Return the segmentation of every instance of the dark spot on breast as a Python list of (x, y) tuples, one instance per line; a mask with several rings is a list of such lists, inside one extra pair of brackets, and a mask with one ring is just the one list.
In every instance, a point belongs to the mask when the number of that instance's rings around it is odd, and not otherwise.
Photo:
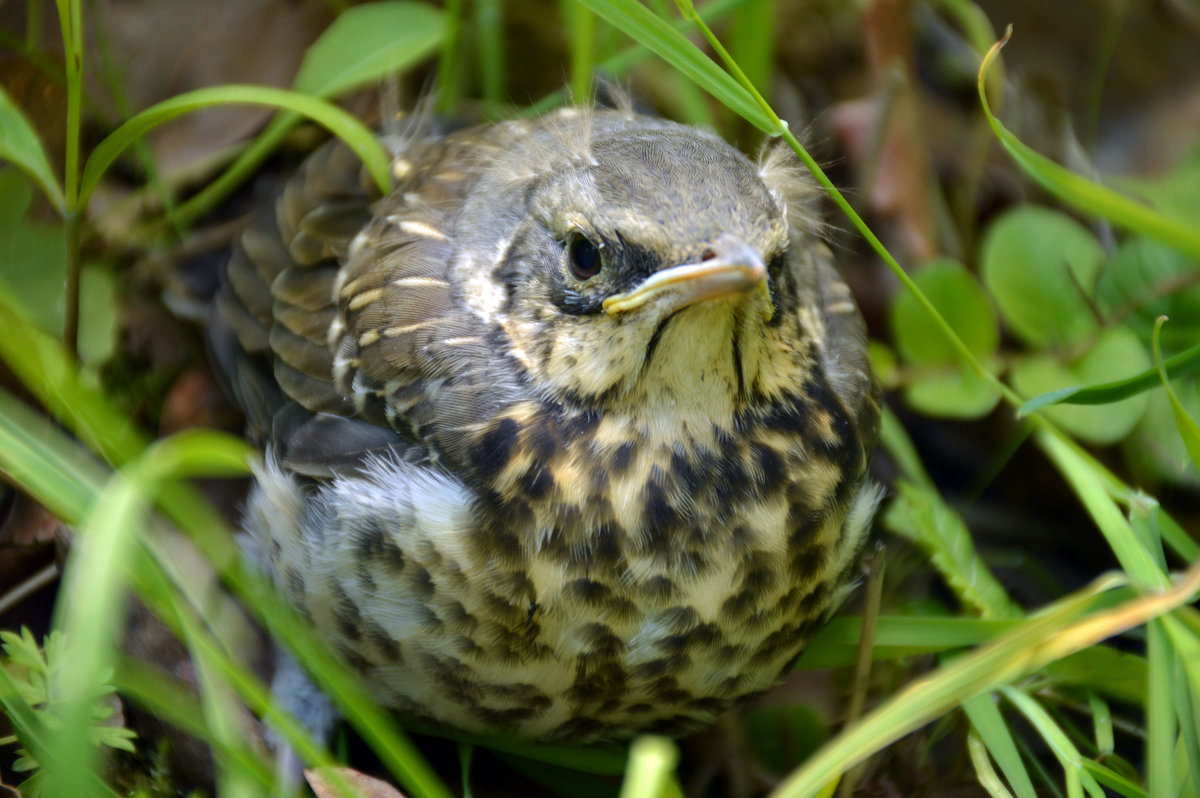
[(490, 479), (500, 472), (508, 463), (517, 444), (521, 429), (520, 425), (512, 418), (503, 418), (493, 424), (490, 429), (481, 436), (475, 444), (471, 453), (471, 461), (477, 473), (484, 479)]
[(560, 422), (562, 433), (566, 438), (573, 438), (586, 436), (592, 433), (600, 420), (600, 414), (591, 410), (566, 415)]
[(558, 447), (558, 442), (551, 424), (545, 415), (539, 415), (536, 422), (527, 429), (526, 433), (525, 442), (533, 451), (536, 460), (546, 461), (550, 459)]
[(599, 623), (589, 623), (579, 633), (589, 655), (610, 658), (618, 657), (623, 651), (625, 647), (624, 641), (614, 633), (610, 627)]
[(333, 618), (340, 633), (348, 640), (356, 642), (361, 639), (362, 618), (358, 606), (338, 583), (332, 585), (335, 602), (332, 612)]
[(637, 607), (632, 601), (612, 590), (609, 586), (597, 581), (585, 578), (572, 581), (564, 587), (564, 592), (567, 596), (595, 609), (601, 609), (618, 619), (627, 619), (636, 613)]
[(803, 583), (811, 582), (824, 569), (829, 557), (829, 553), (827, 547), (817, 544), (802, 548), (796, 548), (791, 551), (789, 566), (789, 570), (793, 577)]
[(608, 566), (615, 565), (618, 561), (620, 553), (619, 538), (624, 536), (624, 531), (617, 522), (604, 522), (594, 531), (591, 542), (592, 558), (596, 564)]
[(829, 600), (830, 587), (828, 583), (821, 583), (816, 586), (803, 600), (801, 604), (802, 611), (809, 616), (813, 616), (821, 614), (825, 609), (828, 604)]
[(680, 521), (678, 512), (674, 506), (669, 500), (664, 489), (658, 480), (650, 479), (643, 490), (644, 503), (642, 523), (644, 527), (650, 530), (659, 530), (663, 531), (672, 530), (678, 526)]
[(550, 739), (575, 740), (588, 740), (602, 737), (608, 726), (595, 719), (590, 717), (581, 716), (572, 718), (559, 726), (550, 734)]
[(432, 597), (436, 590), (435, 584), (429, 572), (419, 564), (413, 563), (407, 573), (407, 581), (410, 592), (417, 597), (427, 600)]
[(621, 699), (625, 696), (628, 673), (618, 660), (607, 658), (598, 658), (585, 653), (576, 658), (575, 678), (572, 685), (566, 692), (566, 697), (573, 702), (582, 703), (600, 703)]
[(521, 478), (520, 485), (524, 493), (532, 500), (541, 500), (555, 485), (555, 480), (549, 469), (543, 461), (534, 463), (524, 474)]
[(667, 675), (656, 680), (648, 686), (647, 692), (657, 701), (661, 704), (684, 704), (691, 700), (692, 694), (680, 688), (675, 677)]
[(610, 464), (610, 470), (617, 475), (622, 474), (629, 466), (635, 448), (633, 441), (627, 441), (616, 448), (611, 455)]
[(642, 584), (641, 591), (644, 597), (649, 600), (659, 602), (670, 600), (678, 595), (678, 590), (673, 581), (665, 575), (656, 575), (648, 579)]
[(486, 724), (498, 730), (510, 729), (515, 725), (533, 718), (537, 711), (532, 707), (520, 707), (494, 708), (480, 705), (473, 708), (473, 714), (479, 718)]
[(726, 622), (735, 624), (743, 621), (756, 611), (758, 605), (757, 600), (757, 594), (749, 590), (742, 590), (728, 597), (722, 604), (720, 612), (721, 619)]
[(373, 621), (365, 621), (364, 626), (364, 633), (367, 640), (390, 662), (396, 663), (401, 661), (401, 652), (398, 642), (379, 625)]
[(756, 480), (759, 490), (764, 493), (771, 491), (778, 487), (784, 475), (784, 462), (778, 453), (770, 446), (760, 443), (752, 444), (756, 460)]

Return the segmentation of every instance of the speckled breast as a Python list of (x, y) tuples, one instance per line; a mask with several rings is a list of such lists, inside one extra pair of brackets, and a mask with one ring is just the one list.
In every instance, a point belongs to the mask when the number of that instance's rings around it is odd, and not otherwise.
[(533, 404), (511, 408), (479, 432), (471, 459), (478, 464), (474, 487), (427, 462), (382, 457), (368, 461), (360, 473), (308, 489), (280, 468), (270, 467), (260, 474), (249, 523), (281, 588), (368, 683), (381, 702), (410, 718), (481, 734), (511, 733), (527, 739), (585, 741), (651, 730), (673, 733), (703, 725), (740, 699), (771, 687), (820, 624), (852, 564), (877, 494), (863, 483), (865, 451), (833, 400), (810, 385), (805, 392), (737, 415), (726, 428), (685, 419), (664, 438), (636, 418), (566, 414)]

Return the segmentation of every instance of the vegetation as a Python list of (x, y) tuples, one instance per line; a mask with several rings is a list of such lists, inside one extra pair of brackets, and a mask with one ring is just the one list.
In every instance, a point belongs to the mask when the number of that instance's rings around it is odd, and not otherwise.
[[(874, 233), (860, 215), (869, 205), (889, 157), (913, 153), (914, 70), (883, 75), (852, 201), (844, 198), (764, 95), (781, 81), (769, 46), (794, 32), (772, 27), (791, 12), (783, 0), (715, 0), (697, 9), (688, 1), (564, 0), (555, 36), (567, 42), (570, 95), (586, 99), (597, 71), (631, 80), (672, 115), (745, 139), (775, 138), (792, 148), (830, 194), (848, 259), (862, 262), (863, 241), (878, 261), (855, 285), (901, 284), (868, 309), (876, 371), (890, 394), (880, 444), (891, 496), (879, 523), (888, 558), (876, 555), (866, 597), (824, 630), (797, 665), (804, 672), (836, 668), (821, 684), (843, 686), (837, 709), (821, 714), (798, 691), (754, 705), (745, 715), (748, 767), (774, 773), (774, 798), (825, 795), (873, 784), (939, 793), (939, 779), (970, 778), (989, 796), (1200, 796), (1200, 564), (1193, 511), (1200, 486), (1200, 344), (1200, 146), (1163, 176), (1104, 182), (1042, 155), (1007, 128), (995, 109), (1036, 110), (1009, 95), (996, 32), (978, 6), (966, 0), (895, 4), (911, 17), (927, 13), (975, 50), (955, 180), (910, 179), (899, 190), (918, 189), (908, 232), (927, 221), (925, 246)], [(77, 531), (57, 593), (44, 657), (28, 632), (6, 636), (7, 667), (0, 669), (0, 702), (23, 749), (16, 771), (39, 764), (37, 794), (66, 797), (164, 789), (153, 777), (123, 787), (101, 776), (101, 745), (128, 750), (131, 735), (96, 723), (108, 717), (110, 682), (129, 702), (202, 739), (212, 750), (216, 795), (268, 795), (273, 777), (269, 762), (248, 739), (241, 706), (270, 720), (310, 766), (326, 768), (322, 794), (357, 790), (355, 774), (333, 768), (336, 758), (273, 709), (230, 625), (209, 599), (164, 522), (182, 532), (224, 586), (309, 667), (405, 794), (433, 798), (453, 794), (440, 773), (260, 579), (240, 563), (230, 529), (190, 480), (245, 475), (251, 453), (236, 434), (196, 428), (156, 436), (145, 428), (163, 419), (167, 376), (146, 375), (122, 349), (124, 316), (171, 278), (138, 269), (180, 251), (246, 181), (314, 122), (354, 145), (381, 187), (389, 182), (386, 156), (366, 125), (332, 102), (398, 74), (420, 86), (422, 61), (437, 54), (440, 108), (458, 112), (476, 95), (490, 114), (535, 112), (564, 101), (565, 91), (518, 109), (520, 52), (496, 21), (513, 10), (495, 0), (448, 0), (444, 8), (399, 0), (348, 6), (307, 50), (290, 90), (235, 84), (187, 91), (139, 112), (106, 117), (83, 79), (94, 70), (119, 101), (121, 80), (106, 62), (86, 62), (82, 0), (57, 0), (64, 59), (42, 52), (39, 3), (28, 3), (26, 35), (5, 31), (3, 43), (62, 87), (62, 166), (54, 166), (27, 108), (0, 92), (0, 158), (18, 168), (0, 174), (0, 358), (12, 373), (0, 379), (0, 469), (7, 481)], [(461, 741), (464, 773), (476, 744), (553, 793), (671, 796), (696, 783), (700, 764), (664, 740), (644, 737), (629, 747), (551, 748), (494, 740)], [(164, 181), (143, 137), (171, 118), (230, 102), (280, 109), (256, 138), (208, 162), (199, 185)], [(195, 698), (184, 698), (166, 675), (120, 648), (128, 589), (183, 643), (195, 667)], [(1013, 458), (1060, 493), (1052, 504), (1017, 506), (1015, 496), (1045, 496), (1045, 489), (1004, 494), (1005, 515), (981, 518), (974, 500), (1015, 469)], [(931, 439), (965, 430), (985, 435), (970, 444), (978, 480), (964, 488)], [(1033, 201), (984, 207), (978, 199), (996, 161)], [(117, 164), (142, 176), (131, 201), (93, 208)], [(879, 26), (884, 2), (840, 11)], [(1101, 38), (1094, 85), (1102, 87), (1113, 34)], [(1057, 574), (1053, 566), (1074, 558), (1082, 566)]]

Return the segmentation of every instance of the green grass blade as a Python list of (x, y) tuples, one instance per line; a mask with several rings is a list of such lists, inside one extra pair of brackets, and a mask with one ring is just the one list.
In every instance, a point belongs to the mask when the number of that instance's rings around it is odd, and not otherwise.
[(1004, 37), (994, 45), (982, 62), (977, 79), (977, 88), (984, 112), (994, 133), (1004, 147), (1025, 172), (1048, 191), (1074, 207), (1107, 220), (1115, 225), (1163, 242), (1200, 261), (1200, 227), (1175, 220), (1135, 200), (1091, 181), (1059, 165), (1025, 145), (992, 114), (984, 88), (987, 72), (1012, 33), (1011, 25)]
[(1037, 441), (1069, 483), (1104, 536), (1124, 571), (1144, 586), (1164, 587), (1169, 583), (1166, 575), (1158, 566), (1151, 554), (1142, 544), (1108, 492), (1106, 484), (1088, 460), (1074, 447), (1056, 436), (1038, 432)]
[[(1017, 627), (1020, 620), (1007, 620), (947, 617), (885, 616), (878, 618), (872, 651), (872, 661), (878, 661), (955, 650), (989, 642)], [(854, 664), (862, 627), (862, 618), (837, 617), (819, 631), (794, 666), (799, 669), (846, 667)]]
[[(647, 47), (636, 43), (604, 61), (598, 66), (601, 73), (622, 77), (634, 66), (649, 57), (653, 52)], [(747, 0), (713, 0), (698, 9), (699, 16), (706, 21), (716, 21), (726, 16)], [(547, 95), (521, 112), (521, 116), (536, 116), (561, 105), (569, 99), (568, 91), (558, 90)], [(673, 29), (682, 34), (693, 29), (696, 24), (686, 19), (678, 19), (669, 23)], [(564, 4), (577, 5), (578, 0), (563, 0)]]
[(339, 15), (306, 52), (293, 83), (293, 90), (320, 98), (331, 98), (368, 84), (392, 73), (402, 71), (423, 60), (437, 49), (444, 35), (445, 19), (440, 10), (424, 3), (394, 0), (351, 7)]
[(160, 482), (186, 474), (224, 476), (245, 471), (246, 446), (242, 441), (211, 431), (184, 432), (155, 444), (139, 459), (112, 477), (76, 538), (64, 572), (63, 585), (56, 607), (57, 626), (63, 629), (68, 652), (59, 675), (57, 700), (63, 726), (51, 744), (51, 756), (54, 761), (75, 763), (75, 767), (46, 770), (47, 795), (68, 798), (85, 794), (87, 773), (95, 767), (97, 748), (90, 739), (94, 696), (99, 695), (103, 681), (115, 665), (120, 626), (124, 617), (124, 564), (130, 560), (143, 526), (139, 520)]
[[(1019, 418), (1055, 404), (1099, 405), (1115, 402), (1157, 387), (1160, 383), (1160, 369), (1156, 366), (1129, 378), (1086, 387), (1069, 387), (1031, 398), (1018, 409)], [(1200, 343), (1168, 359), (1162, 364), (1167, 376), (1172, 380), (1200, 372)]]
[(667, 788), (678, 757), (678, 752), (673, 742), (667, 738), (655, 736), (643, 736), (634, 740), (629, 752), (628, 766), (620, 794), (620, 798), (658, 798), (668, 796)]
[[(1152, 340), (1152, 347), (1156, 370), (1161, 382), (1167, 393), (1180, 434), (1194, 463), (1200, 466), (1200, 427), (1195, 420), (1191, 418), (1179, 400), (1170, 383), (1161, 355), (1159, 344), (1160, 330), (1167, 317), (1160, 317), (1155, 324)], [(1200, 349), (1199, 345), (1192, 349)]]
[(943, 501), (935, 489), (918, 485), (901, 479), (896, 486), (897, 495), (884, 515), (884, 522), (890, 530), (914, 542), (924, 550), (939, 572), (960, 599), (986, 618), (1004, 618), (1019, 617), (1023, 611), (1010, 597), (976, 552), (972, 538), (960, 516)]
[(574, 0), (561, 0), (559, 6), (565, 21), (569, 40), (570, 58), (569, 83), (570, 94), (574, 102), (586, 104), (590, 99), (592, 91), (592, 82), (595, 70), (596, 42), (596, 20), (594, 12)]
[(772, 798), (811, 798), (843, 772), (894, 741), (957, 707), (965, 699), (1017, 678), (1187, 602), (1200, 588), (1200, 567), (1195, 568), (1187, 580), (1171, 590), (1147, 597), (1141, 597), (1079, 620), (1103, 592), (1119, 583), (1114, 577), (1101, 579), (1085, 590), (1068, 596), (989, 644), (959, 658), (935, 672), (911, 684), (822, 747), (772, 793)]
[(1129, 798), (1150, 798), (1151, 794), (1136, 783), (1108, 768), (1090, 759), (1084, 758), (1081, 766), (1089, 772), (1100, 785)]
[(0, 160), (9, 161), (26, 173), (43, 192), (61, 215), (66, 212), (63, 190), (54, 174), (36, 131), (22, 112), (11, 100), (7, 93), (0, 86)]
[(1009, 729), (990, 691), (968, 698), (962, 705), (974, 731), (985, 746), (992, 759), (997, 762), (1018, 798), (1037, 798), (1037, 794), (1029, 775), (1022, 761)]
[(1105, 798), (1103, 790), (1092, 775), (1083, 767), (1085, 759), (1063, 731), (1046, 710), (1036, 701), (1022, 691), (1009, 687), (1002, 687), (1001, 691), (1010, 702), (1016, 706), (1050, 747), (1064, 769), (1069, 786), (1076, 778), (1093, 798)]
[(85, 201), (105, 171), (120, 154), (151, 129), (178, 116), (213, 105), (232, 104), (266, 105), (293, 111), (316, 121), (344, 140), (362, 160), (381, 191), (386, 191), (390, 185), (389, 157), (371, 131), (349, 113), (325, 101), (287, 90), (260, 86), (228, 85), (186, 92), (159, 103), (139, 113), (119, 127), (97, 145), (85, 165), (80, 191), (81, 201)]
[(780, 129), (778, 121), (765, 113), (750, 94), (714, 62), (689, 42), (683, 34), (635, 0), (579, 0), (610, 23), (653, 51), (724, 104), (768, 134), (777, 134)]
[[(418, 3), (399, 0), (352, 7), (341, 14), (307, 51), (293, 83), (293, 90), (323, 99), (328, 99), (406, 69), (425, 58), (437, 48), (446, 32), (446, 16), (436, 8)], [(221, 175), (180, 207), (177, 217), (184, 226), (192, 224), (243, 183), (282, 142), (301, 117), (294, 113), (279, 114)]]

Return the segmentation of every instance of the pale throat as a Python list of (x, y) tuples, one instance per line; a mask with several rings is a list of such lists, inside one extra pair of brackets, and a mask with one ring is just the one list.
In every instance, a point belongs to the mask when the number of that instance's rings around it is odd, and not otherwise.
[(728, 426), (739, 406), (739, 386), (747, 383), (747, 366), (759, 362), (762, 336), (752, 334), (751, 325), (743, 324), (749, 305), (731, 298), (704, 302), (684, 309), (672, 317), (663, 329), (652, 353), (626, 396), (627, 405), (637, 414), (658, 415), (664, 422), (673, 417), (683, 422), (709, 421), (723, 427)]

